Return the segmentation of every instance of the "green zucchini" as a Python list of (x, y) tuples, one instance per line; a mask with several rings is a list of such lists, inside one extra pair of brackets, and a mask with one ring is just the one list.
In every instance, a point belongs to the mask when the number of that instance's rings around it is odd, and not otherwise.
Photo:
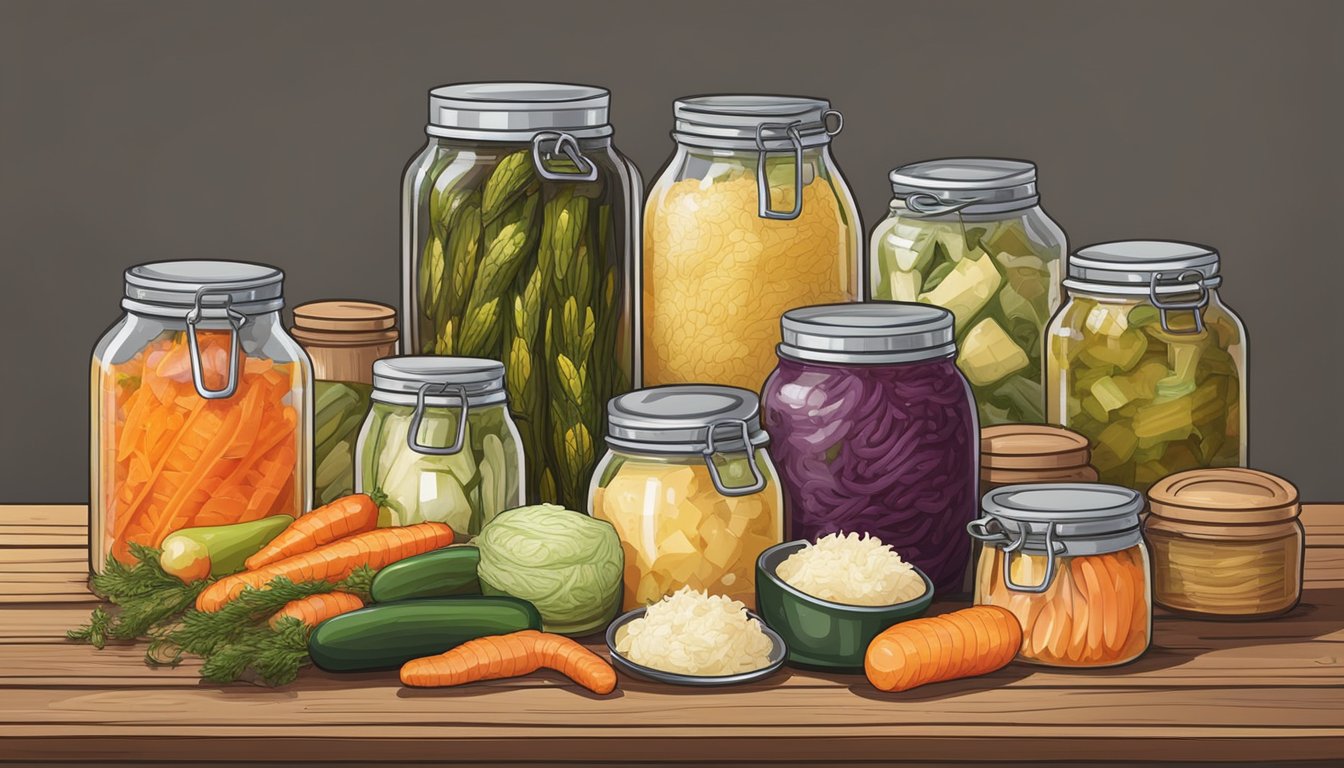
[(310, 658), (317, 667), (332, 672), (394, 669), (413, 659), (443, 653), (467, 641), (487, 636), (506, 634), (529, 629), (541, 630), (541, 616), (530, 602), (508, 597), (463, 596), (452, 598), (414, 600), (376, 605), (337, 616), (321, 623), (310, 635), (308, 646)]
[(481, 591), (477, 576), (477, 567), (480, 561), (479, 549), (469, 546), (457, 546), (432, 551), (398, 561), (379, 570), (371, 583), (371, 595), (374, 602), (385, 603), (408, 599), (433, 598), (472, 594), (479, 595)]

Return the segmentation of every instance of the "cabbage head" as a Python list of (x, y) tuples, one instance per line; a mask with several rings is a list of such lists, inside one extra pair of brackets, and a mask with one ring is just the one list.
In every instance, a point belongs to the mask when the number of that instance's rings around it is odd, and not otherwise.
[(598, 631), (614, 618), (622, 597), (623, 551), (613, 525), (551, 503), (509, 509), (493, 518), (472, 542), (480, 551), (478, 574), (483, 593), (508, 595), (531, 602), (541, 614), (545, 631), (578, 636)]

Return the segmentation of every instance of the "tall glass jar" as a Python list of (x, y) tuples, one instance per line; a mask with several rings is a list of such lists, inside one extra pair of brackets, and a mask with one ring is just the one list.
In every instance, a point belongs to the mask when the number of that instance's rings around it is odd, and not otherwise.
[(1139, 516), (1144, 504), (1142, 495), (1130, 489), (1094, 483), (1047, 483), (1004, 486), (987, 493), (983, 500), (984, 516), (971, 524), (970, 531), (983, 545), (976, 573), (975, 603), (1000, 606), (1014, 612), (1023, 628), (1023, 641), (1017, 658), (1028, 662), (1061, 667), (1100, 667), (1124, 664), (1144, 654), (1152, 639), (1152, 591), (1149, 556), (1141, 534)]
[(99, 339), (92, 356), (90, 450), (90, 569), (100, 573), (109, 558), (134, 563), (132, 544), (157, 548), (167, 535), (181, 528), (230, 524), (282, 514), (298, 517), (309, 508), (311, 497), (311, 365), (303, 350), (285, 331), (281, 321), (283, 272), (270, 266), (225, 261), (176, 261), (139, 265), (125, 271), (124, 315)]
[(760, 428), (758, 399), (754, 393), (736, 388), (704, 385), (679, 385), (639, 390), (614, 398), (609, 405), (608, 451), (594, 476), (588, 511), (596, 518), (610, 522), (618, 531), (624, 552), (624, 605), (627, 610), (647, 605), (685, 586), (727, 596), (753, 607), (755, 603), (754, 565), (762, 551), (783, 541), (782, 498), (778, 477), (765, 447), (770, 438)]
[(398, 338), (395, 309), (378, 303), (346, 300), (308, 302), (295, 308), (292, 334), (303, 346), (312, 361), (314, 373), (314, 504), (324, 505), (353, 492), (355, 475), (355, 446), (359, 431), (369, 408), (373, 365), (377, 359), (395, 355)]
[(1085, 435), (1092, 442), (1092, 463), (1103, 481), (1144, 491), (1167, 474), (1194, 468), (1245, 465), (1247, 457), (1245, 392), (1246, 334), (1242, 323), (1219, 298), (1219, 254), (1206, 246), (1168, 241), (1125, 241), (1088, 246), (1069, 257), (1068, 301), (1051, 321), (1047, 337), (1047, 419)]
[(356, 489), (373, 496), (380, 506), (379, 526), (403, 526), (432, 521), (448, 524), (461, 539), (471, 539), (498, 513), (524, 503), (524, 457), (519, 433), (508, 411), (504, 366), (494, 360), (454, 357), (406, 356), (378, 360), (373, 367), (372, 405), (358, 437)]
[(907, 303), (872, 302), (797, 308), (784, 313), (778, 365), (763, 387), (763, 412), (786, 491), (788, 538), (813, 540), (834, 531), (875, 535), (927, 574), (940, 594), (964, 593), (971, 542), (965, 527), (977, 514), (978, 433), (970, 388), (955, 364), (952, 313), (940, 308)]
[(954, 312), (960, 367), (972, 385), (982, 425), (1044, 422), (1041, 343), (1047, 321), (1060, 304), (1061, 263), (1067, 250), (1064, 231), (1040, 208), (1034, 163), (1014, 160), (963, 158), (920, 162), (894, 169), (889, 176), (894, 194), (888, 217), (872, 232), (869, 297), (928, 303), (945, 307)]
[(608, 91), (595, 87), (541, 83), (479, 83), (444, 86), (430, 91), (429, 142), (408, 164), (402, 188), (403, 324), (412, 353), (485, 357), (506, 363), (508, 396), (529, 458), (529, 499), (581, 507), (605, 426), (604, 403), (640, 380), (636, 350), (640, 178), (636, 167), (612, 146)]
[(643, 351), (645, 384), (710, 382), (757, 390), (774, 365), (772, 350), (781, 314), (790, 307), (858, 299), (860, 289), (860, 223), (853, 197), (831, 154), (830, 138), (841, 129), (841, 118), (824, 99), (772, 96), (708, 96), (676, 101), (675, 152), (651, 188), (645, 211), (643, 289)]

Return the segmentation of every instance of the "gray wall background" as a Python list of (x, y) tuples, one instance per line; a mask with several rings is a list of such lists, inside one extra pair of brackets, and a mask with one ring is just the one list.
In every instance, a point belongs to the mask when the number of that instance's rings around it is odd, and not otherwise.
[(427, 89), (437, 83), (478, 79), (550, 79), (600, 84), (613, 89), (617, 143), (651, 178), (671, 151), (671, 101), (680, 95), (727, 91), (787, 92), (829, 97), (847, 120), (834, 148), (870, 227), (885, 211), (889, 167), (918, 159), (964, 154), (1024, 157), (1039, 163), (1044, 205), (1070, 234), (1071, 245), (1116, 238), (1169, 237), (1213, 243), (1224, 253), (1225, 298), (1250, 328), (1250, 434), (1252, 464), (1293, 479), (1308, 500), (1343, 500), (1344, 346), (1340, 317), (1344, 111), (1343, 2), (712, 2), (311, 2), (0, 2), (0, 397), (0, 502), (74, 502), (86, 499), (88, 355), (95, 340), (118, 315), (121, 270), (135, 262), (176, 258), (246, 259), (285, 268), (290, 305), (321, 297), (356, 296), (396, 303), (399, 294), (398, 187), (402, 166), (423, 142)]

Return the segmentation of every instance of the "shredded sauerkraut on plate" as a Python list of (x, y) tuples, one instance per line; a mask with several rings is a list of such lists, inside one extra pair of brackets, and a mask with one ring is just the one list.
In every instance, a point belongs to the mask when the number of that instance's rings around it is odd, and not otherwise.
[(744, 604), (724, 596), (711, 596), (686, 586), (679, 591), (648, 606), (645, 615), (621, 627), (616, 634), (616, 651), (634, 663), (657, 670), (695, 676), (724, 676), (754, 671), (769, 666), (772, 641), (763, 633), (760, 622), (748, 616)]

